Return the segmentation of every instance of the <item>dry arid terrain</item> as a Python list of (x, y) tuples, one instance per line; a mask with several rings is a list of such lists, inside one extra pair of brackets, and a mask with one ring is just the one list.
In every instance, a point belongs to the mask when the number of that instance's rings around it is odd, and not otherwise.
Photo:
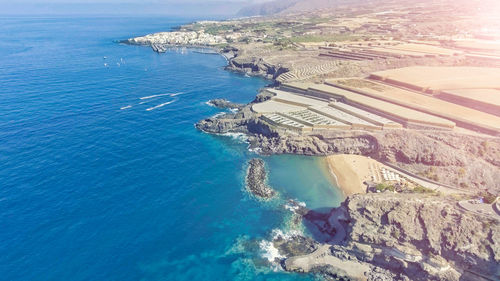
[(265, 16), (219, 21), (204, 21), (181, 26), (174, 32), (165, 32), (129, 39), (125, 43), (149, 45), (157, 52), (164, 52), (170, 47), (208, 47), (228, 58), (227, 69), (249, 75), (263, 76), (271, 81), (269, 87), (262, 90), (251, 104), (240, 105), (221, 100), (212, 102), (231, 111), (196, 123), (201, 131), (217, 134), (235, 132), (247, 134), (251, 148), (262, 154), (295, 154), (329, 156), (328, 161), (348, 199), (326, 216), (304, 208), (297, 211), (306, 225), (314, 225), (318, 237), (277, 238), (275, 244), (284, 258), (279, 261), (283, 269), (302, 272), (314, 272), (332, 280), (343, 278), (366, 280), (498, 280), (500, 256), (499, 224), (500, 164), (500, 23), (497, 17), (500, 5), (494, 1), (380, 1), (316, 1), (317, 9), (303, 9), (304, 1), (288, 1), (286, 5), (267, 4), (246, 9), (245, 14), (269, 14)]

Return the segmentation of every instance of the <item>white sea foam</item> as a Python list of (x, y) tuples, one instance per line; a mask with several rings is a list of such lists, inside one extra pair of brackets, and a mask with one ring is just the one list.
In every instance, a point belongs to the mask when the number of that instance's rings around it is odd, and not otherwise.
[(250, 148), (250, 144), (248, 150), (251, 152), (253, 152), (257, 154), (263, 153), (262, 152), (262, 148), (258, 147)]
[(285, 257), (280, 254), (278, 249), (274, 246), (272, 241), (262, 240), (259, 244), (260, 249), (262, 250), (262, 254), (261, 256), (269, 261), (270, 263), (275, 264), (277, 259), (279, 260)]
[(278, 239), (279, 238), (286, 239), (290, 239), (294, 237), (302, 235), (302, 232), (298, 230), (289, 230), (286, 232), (285, 232), (282, 230), (277, 228), (272, 230), (272, 240)]
[(297, 204), (286, 203), (284, 206), (284, 208), (293, 212), (296, 212), (300, 207), (304, 208), (306, 207), (306, 203), (305, 202), (301, 202), (297, 200), (295, 200), (293, 201)]
[(259, 247), (261, 251), (261, 257), (267, 259), (271, 263), (273, 271), (277, 271), (282, 269), (279, 261), (286, 257), (280, 254), (278, 249), (274, 245), (273, 241), (279, 238), (285, 239), (286, 240), (291, 239), (294, 237), (303, 234), (299, 231), (291, 230), (285, 233), (280, 229), (273, 229), (271, 235), (272, 238), (268, 241), (269, 240), (263, 240), (259, 243)]
[(174, 101), (171, 101), (164, 103), (158, 105), (147, 109), (145, 110), (150, 111), (155, 110), (155, 109), (163, 107), (163, 106), (171, 104), (177, 100), (172, 100)]
[(206, 102), (205, 103), (205, 104), (211, 107), (215, 107), (215, 105), (209, 101), (208, 101)]
[(123, 110), (128, 109), (133, 107), (130, 105), (126, 105), (128, 106), (121, 107), (120, 110)]
[(225, 113), (224, 112), (220, 112), (212, 116), (210, 117), (212, 118), (217, 118), (217, 117), (225, 115)]
[(222, 134), (221, 135), (229, 137), (240, 142), (244, 142), (244, 143), (248, 142), (248, 136), (246, 134), (242, 133), (234, 133), (231, 132)]

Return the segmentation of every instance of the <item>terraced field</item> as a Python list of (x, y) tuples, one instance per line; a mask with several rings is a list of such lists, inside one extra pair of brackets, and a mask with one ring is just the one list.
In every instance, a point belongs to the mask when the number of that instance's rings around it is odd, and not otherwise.
[(351, 104), (355, 104), (358, 107), (364, 110), (366, 109), (371, 110), (383, 115), (389, 116), (407, 124), (407, 125), (424, 126), (439, 127), (437, 128), (451, 129), (455, 127), (455, 123), (446, 119), (435, 116), (402, 106), (393, 103), (370, 97), (350, 91), (341, 89), (333, 86), (322, 84), (313, 85), (309, 90), (318, 91), (336, 98), (341, 98)]
[(434, 90), (467, 89), (490, 88), (500, 88), (500, 68), (472, 67), (435, 67), (415, 66), (376, 72), (370, 76), (375, 79), (423, 90), (429, 89)]
[(374, 124), (353, 115), (347, 113), (341, 110), (328, 106), (326, 107), (311, 107), (310, 109), (321, 114), (343, 122), (347, 124), (354, 125), (358, 125), (371, 127), (375, 127), (375, 125)]
[(310, 129), (310, 127), (309, 127), (304, 124), (298, 122), (282, 115), (275, 113), (268, 113), (270, 114), (265, 114), (262, 116), (264, 120), (269, 122), (272, 124), (286, 128), (297, 129), (301, 130), (306, 129)]
[(428, 54), (446, 56), (450, 56), (463, 53), (462, 51), (458, 51), (441, 47), (423, 44), (416, 44), (411, 43), (407, 44), (403, 44), (391, 46), (386, 46), (383, 48), (394, 50), (399, 50), (404, 51), (421, 53)]
[[(350, 114), (350, 115), (359, 117), (359, 119), (364, 120), (368, 120), (370, 124), (374, 124), (385, 127), (401, 128), (402, 126), (398, 123), (386, 118), (376, 114), (358, 108), (341, 102), (330, 103), (330, 107), (332, 107)], [(363, 124), (362, 122), (358, 124)]]
[[(368, 86), (365, 84), (358, 83), (358, 86), (347, 86), (347, 88), (377, 99), (386, 101), (437, 116), (451, 120), (458, 123), (462, 126), (478, 128), (500, 132), (500, 117), (473, 109), (464, 106), (449, 102), (426, 95), (379, 83), (368, 81), (376, 85), (376, 87)], [(328, 81), (327, 84), (334, 85), (336, 80)], [(347, 84), (343, 83), (343, 88)], [(353, 83), (346, 83), (352, 85)]]
[(291, 112), (286, 114), (286, 116), (297, 120), (307, 125), (316, 127), (333, 128), (335, 127), (349, 129), (350, 127), (346, 124), (323, 115), (317, 113), (310, 110), (301, 110), (303, 111)]
[(478, 102), (491, 106), (495, 107), (499, 115), (500, 113), (500, 89), (457, 89), (455, 90), (447, 90), (442, 92), (439, 96), (442, 94), (446, 94), (454, 97), (463, 99), (467, 101)]
[(314, 77), (320, 75), (329, 73), (335, 70), (339, 66), (337, 61), (330, 62), (302, 67), (296, 69), (281, 75), (275, 80), (282, 83), (292, 81), (296, 81), (303, 80)]

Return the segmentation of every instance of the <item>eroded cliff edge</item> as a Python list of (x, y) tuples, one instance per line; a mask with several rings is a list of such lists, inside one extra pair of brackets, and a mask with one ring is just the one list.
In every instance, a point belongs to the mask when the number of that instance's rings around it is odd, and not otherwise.
[(195, 124), (197, 128), (208, 133), (221, 134), (231, 132), (244, 133), (248, 135), (251, 148), (263, 154), (298, 154), (324, 156), (334, 154), (355, 154), (368, 156), (385, 163), (390, 164), (441, 183), (456, 187), (467, 192), (478, 193), (487, 191), (493, 194), (500, 194), (500, 138), (486, 136), (434, 130), (388, 130), (374, 131), (352, 130), (348, 131), (336, 130), (328, 130), (300, 135), (280, 130), (258, 117), (250, 108), (253, 104), (265, 101), (271, 97), (269, 93), (263, 91), (248, 105), (238, 107), (236, 113), (230, 112), (202, 120)]
[(453, 199), (430, 195), (396, 194), (386, 192), (351, 196), (345, 200), (339, 208), (334, 209), (325, 217), (315, 224), (317, 231), (325, 237), (325, 229), (335, 229), (333, 237), (326, 235), (325, 242), (316, 242), (311, 251), (297, 255), (281, 245), (288, 243), (293, 246), (298, 237), (290, 238), (290, 242), (276, 241), (281, 254), (286, 257), (281, 262), (287, 270), (302, 272), (318, 272), (328, 277), (362, 280), (498, 280), (500, 276), (500, 226), (499, 221), (484, 216), (480, 216), (461, 210)]
[[(457, 202), (465, 198), (460, 195), (401, 193), (384, 192), (350, 196), (343, 204), (326, 215), (299, 207), (298, 214), (303, 217), (304, 224), (319, 234), (314, 237), (296, 236), (285, 238), (279, 237), (273, 242), (284, 258), (279, 261), (285, 270), (317, 273), (330, 280), (498, 280), (500, 256), (499, 222), (497, 217), (484, 216), (461, 209)], [(270, 99), (269, 93), (262, 92), (248, 105), (235, 107), (236, 111), (199, 121), (195, 126), (204, 132), (219, 134), (234, 132), (247, 133), (251, 148), (262, 154), (279, 154), (328, 155), (340, 153), (365, 155), (415, 173), (435, 173), (437, 181), (461, 187), (456, 193), (481, 194), (485, 189), (496, 194), (500, 189), (500, 163), (497, 156), (500, 152), (500, 142), (499, 138), (450, 132), (429, 130), (335, 131), (305, 135), (292, 134), (280, 130), (256, 116), (251, 109), (251, 105)]]

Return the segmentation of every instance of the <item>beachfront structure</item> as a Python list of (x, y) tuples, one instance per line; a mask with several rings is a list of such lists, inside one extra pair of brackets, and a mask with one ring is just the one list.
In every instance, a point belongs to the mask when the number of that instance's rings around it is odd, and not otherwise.
[(394, 172), (384, 168), (382, 168), (381, 171), (382, 177), (384, 181), (397, 182), (401, 182), (402, 180), (401, 176), (398, 174)]

